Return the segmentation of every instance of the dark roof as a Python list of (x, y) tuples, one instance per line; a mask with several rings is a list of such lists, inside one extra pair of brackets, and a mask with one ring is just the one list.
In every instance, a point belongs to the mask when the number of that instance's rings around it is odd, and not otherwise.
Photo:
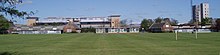
[[(127, 28), (131, 28), (129, 27), (96, 27), (96, 29), (99, 28), (107, 28), (118, 29), (125, 28), (123, 29)], [(130, 27), (133, 28), (139, 28), (137, 27)]]
[(80, 29), (79, 25), (75, 24), (72, 25), (77, 29)]
[(122, 15), (111, 15), (108, 17), (120, 17)]
[(126, 27), (133, 28), (140, 28), (142, 26), (139, 24), (131, 24)]
[(38, 19), (38, 17), (26, 17), (26, 19)]
[(159, 28), (163, 27), (163, 25), (167, 24), (165, 23), (155, 23), (151, 25), (150, 28)]

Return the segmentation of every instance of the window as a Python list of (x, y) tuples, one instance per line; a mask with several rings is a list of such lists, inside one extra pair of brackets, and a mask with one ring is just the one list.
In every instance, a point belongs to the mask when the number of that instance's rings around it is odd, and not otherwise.
[(21, 30), (21, 28), (17, 28), (17, 30)]
[(45, 28), (41, 28), (41, 30), (45, 30)]
[(53, 28), (53, 30), (57, 30), (57, 28)]
[(165, 31), (170, 31), (170, 29), (165, 29)]
[(28, 30), (33, 30), (33, 28), (29, 28)]
[(115, 32), (115, 29), (111, 29), (111, 32)]
[(67, 32), (72, 32), (72, 29), (67, 29)]
[(166, 25), (166, 27), (169, 27), (169, 25)]

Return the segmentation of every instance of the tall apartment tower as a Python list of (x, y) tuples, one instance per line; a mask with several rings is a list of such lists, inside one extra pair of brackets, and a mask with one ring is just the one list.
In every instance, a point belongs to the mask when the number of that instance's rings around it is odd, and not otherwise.
[(193, 5), (192, 8), (193, 13), (192, 11), (193, 15), (193, 19), (199, 22), (201, 22), (203, 18), (208, 18), (209, 16), (209, 4), (207, 3), (202, 3), (199, 5)]
[(199, 5), (194, 5), (192, 6), (193, 12), (193, 17), (194, 21), (198, 21), (201, 22), (201, 10)]
[(201, 18), (205, 18), (209, 17), (209, 4), (207, 3), (202, 3), (200, 4), (201, 8)]

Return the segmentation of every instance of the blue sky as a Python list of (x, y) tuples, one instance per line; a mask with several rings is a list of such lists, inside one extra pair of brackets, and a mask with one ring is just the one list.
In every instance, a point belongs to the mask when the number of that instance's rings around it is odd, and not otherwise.
[[(118, 14), (122, 15), (121, 19), (125, 19), (132, 20), (136, 23), (140, 23), (144, 18), (150, 19), (154, 19), (158, 17), (164, 17), (173, 18), (177, 20), (182, 23), (184, 22), (188, 22), (191, 18), (191, 13), (190, 0), (24, 0), (24, 4), (22, 4), (17, 7), (19, 10), (28, 11), (38, 11), (34, 16), (40, 17), (42, 19), (46, 17), (73, 17), (92, 16), (107, 16), (113, 14)], [(220, 9), (219, 4), (220, 6), (220, 0), (194, 0), (193, 4), (198, 4), (204, 2), (208, 2), (210, 5), (210, 12), (211, 10), (210, 16), (214, 18), (219, 17), (220, 17)], [(21, 24), (25, 24), (26, 22), (22, 19), (17, 19), (18, 22), (17, 23)]]

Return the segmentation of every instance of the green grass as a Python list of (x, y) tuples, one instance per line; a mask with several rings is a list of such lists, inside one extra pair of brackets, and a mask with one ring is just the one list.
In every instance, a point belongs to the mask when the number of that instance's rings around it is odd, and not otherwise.
[(194, 34), (185, 33), (181, 33), (180, 32), (178, 41), (175, 40), (175, 34), (173, 33), (149, 33), (129, 34), (99, 34), (87, 33), (84, 33), (80, 34), (51, 34), (45, 35), (47, 34), (37, 35), (33, 35), (35, 34), (29, 35), (0, 35), (0, 52), (7, 52), (15, 54), (26, 55), (219, 55), (220, 53), (220, 33), (207, 33), (199, 34), (198, 39), (195, 39)]

